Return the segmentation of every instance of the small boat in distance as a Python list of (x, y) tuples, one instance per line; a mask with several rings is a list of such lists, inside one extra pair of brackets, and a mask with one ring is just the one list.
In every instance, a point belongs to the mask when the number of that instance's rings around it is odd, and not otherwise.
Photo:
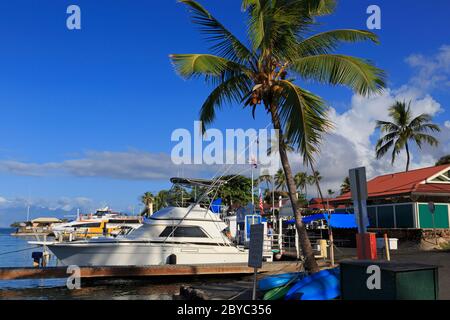
[(218, 214), (213, 213), (210, 209), (213, 199), (209, 199), (209, 195), (214, 193), (214, 189), (226, 182), (223, 181), (210, 181), (197, 179), (171, 178), (173, 184), (169, 198), (168, 205), (144, 220), (143, 226), (127, 235), (114, 238), (106, 237), (68, 242), (29, 242), (35, 244), (46, 245), (63, 265), (96, 266), (162, 265), (167, 264), (182, 264), (193, 265), (198, 264), (243, 263), (248, 261), (248, 251), (234, 244), (227, 236), (227, 225), (223, 222)]
[(70, 238), (70, 240), (75, 239), (80, 239), (97, 237), (102, 236), (114, 236), (127, 234), (137, 229), (142, 226), (142, 217), (134, 216), (131, 217), (112, 212), (108, 207), (97, 210), (95, 214), (83, 215), (78, 216), (77, 220), (66, 223), (58, 224), (53, 226), (52, 232), (56, 239), (63, 239)]
[(60, 219), (53, 217), (40, 217), (30, 221), (20, 222), (16, 228), (15, 232), (11, 233), (12, 236), (41, 236), (41, 235), (45, 236), (51, 234), (54, 226), (63, 223)]

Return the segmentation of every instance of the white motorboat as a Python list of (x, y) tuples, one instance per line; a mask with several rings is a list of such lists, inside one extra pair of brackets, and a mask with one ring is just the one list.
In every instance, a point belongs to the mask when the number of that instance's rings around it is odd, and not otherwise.
[[(206, 206), (199, 200), (189, 204), (184, 201), (183, 195), (189, 194), (185, 191), (186, 186), (193, 185), (196, 191), (202, 190), (208, 193), (211, 189), (209, 184), (202, 180), (195, 180), (174, 178), (170, 180), (176, 185), (176, 191), (182, 190), (180, 198), (176, 196), (171, 200), (172, 204), (160, 210), (144, 220), (143, 226), (128, 235), (114, 238), (100, 238), (67, 242), (53, 242), (39, 243), (47, 246), (63, 265), (94, 266), (160, 265), (169, 264), (189, 264), (236, 263), (243, 263), (248, 261), (248, 251), (233, 244), (226, 234), (227, 225), (215, 214), (210, 210), (210, 204)], [(210, 189), (205, 191), (205, 187)]]

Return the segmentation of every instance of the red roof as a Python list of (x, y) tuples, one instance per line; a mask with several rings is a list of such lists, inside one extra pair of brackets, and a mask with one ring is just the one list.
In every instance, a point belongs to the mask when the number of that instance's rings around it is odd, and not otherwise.
[[(427, 179), (446, 169), (450, 170), (450, 165), (445, 165), (423, 168), (409, 171), (383, 175), (372, 179), (367, 184), (369, 198), (374, 197), (379, 197), (415, 193), (450, 193), (450, 184), (434, 183), (425, 182)], [(335, 202), (351, 199), (351, 193), (348, 192), (330, 201)]]
[[(328, 209), (327, 202), (328, 201), (330, 202), (334, 199), (330, 198), (323, 198), (324, 202), (323, 204), (321, 198), (313, 198), (309, 201), (308, 206), (308, 208), (311, 209)], [(330, 206), (331, 208), (331, 203)]]

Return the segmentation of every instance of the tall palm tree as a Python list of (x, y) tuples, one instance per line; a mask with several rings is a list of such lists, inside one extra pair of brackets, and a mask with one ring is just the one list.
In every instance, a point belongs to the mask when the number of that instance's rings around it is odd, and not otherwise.
[(413, 118), (410, 106), (410, 101), (407, 105), (405, 101), (401, 102), (398, 101), (389, 108), (389, 115), (394, 122), (382, 121), (377, 121), (377, 128), (381, 130), (381, 133), (387, 133), (378, 140), (376, 147), (376, 156), (378, 160), (387, 153), (392, 146), (393, 148), (391, 158), (392, 165), (395, 161), (396, 157), (404, 147), (406, 151), (407, 156), (406, 173), (409, 169), (410, 161), (410, 156), (409, 141), (416, 143), (419, 149), (422, 147), (423, 142), (427, 143), (432, 146), (438, 146), (438, 139), (427, 133), (434, 132), (439, 132), (440, 128), (435, 124), (431, 123), (432, 118), (431, 115), (425, 113)]
[(279, 169), (275, 175), (275, 185), (277, 189), (282, 191), (286, 191), (287, 186), (286, 185), (286, 177), (282, 169)]
[(350, 180), (348, 176), (346, 177), (345, 177), (340, 187), (340, 194), (342, 195), (348, 192), (350, 192)]
[(353, 42), (369, 40), (378, 43), (377, 36), (369, 31), (348, 29), (333, 30), (312, 34), (312, 29), (316, 24), (315, 17), (331, 14), (335, 7), (335, 0), (242, 0), (242, 7), (247, 13), (248, 45), (242, 42), (202, 6), (194, 0), (180, 0), (183, 4), (187, 5), (193, 15), (193, 23), (199, 26), (206, 39), (211, 45), (212, 54), (174, 54), (170, 56), (177, 72), (185, 79), (203, 77), (214, 88), (201, 107), (200, 118), (204, 125), (212, 123), (216, 116), (216, 111), (226, 104), (242, 104), (251, 109), (254, 118), (257, 108), (266, 111), (270, 116), (273, 126), (278, 132), (280, 158), (286, 179), (288, 192), (292, 205), (302, 253), (305, 259), (305, 268), (311, 272), (317, 272), (319, 268), (315, 260), (311, 245), (302, 220), (302, 214), (298, 204), (295, 183), (286, 149), (285, 139), (294, 143), (302, 155), (305, 165), (313, 165), (315, 156), (319, 149), (323, 133), (327, 132), (332, 126), (327, 115), (327, 105), (323, 99), (297, 84), (295, 77), (302, 80), (334, 85), (344, 85), (363, 95), (381, 91), (385, 85), (383, 71), (373, 66), (370, 62), (355, 57), (331, 53), (342, 42)]

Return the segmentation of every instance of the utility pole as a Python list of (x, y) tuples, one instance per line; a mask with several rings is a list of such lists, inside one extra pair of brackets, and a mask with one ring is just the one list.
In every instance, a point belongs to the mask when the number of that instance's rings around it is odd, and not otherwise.
[(26, 220), (27, 222), (30, 221), (30, 205), (27, 205), (27, 219)]

